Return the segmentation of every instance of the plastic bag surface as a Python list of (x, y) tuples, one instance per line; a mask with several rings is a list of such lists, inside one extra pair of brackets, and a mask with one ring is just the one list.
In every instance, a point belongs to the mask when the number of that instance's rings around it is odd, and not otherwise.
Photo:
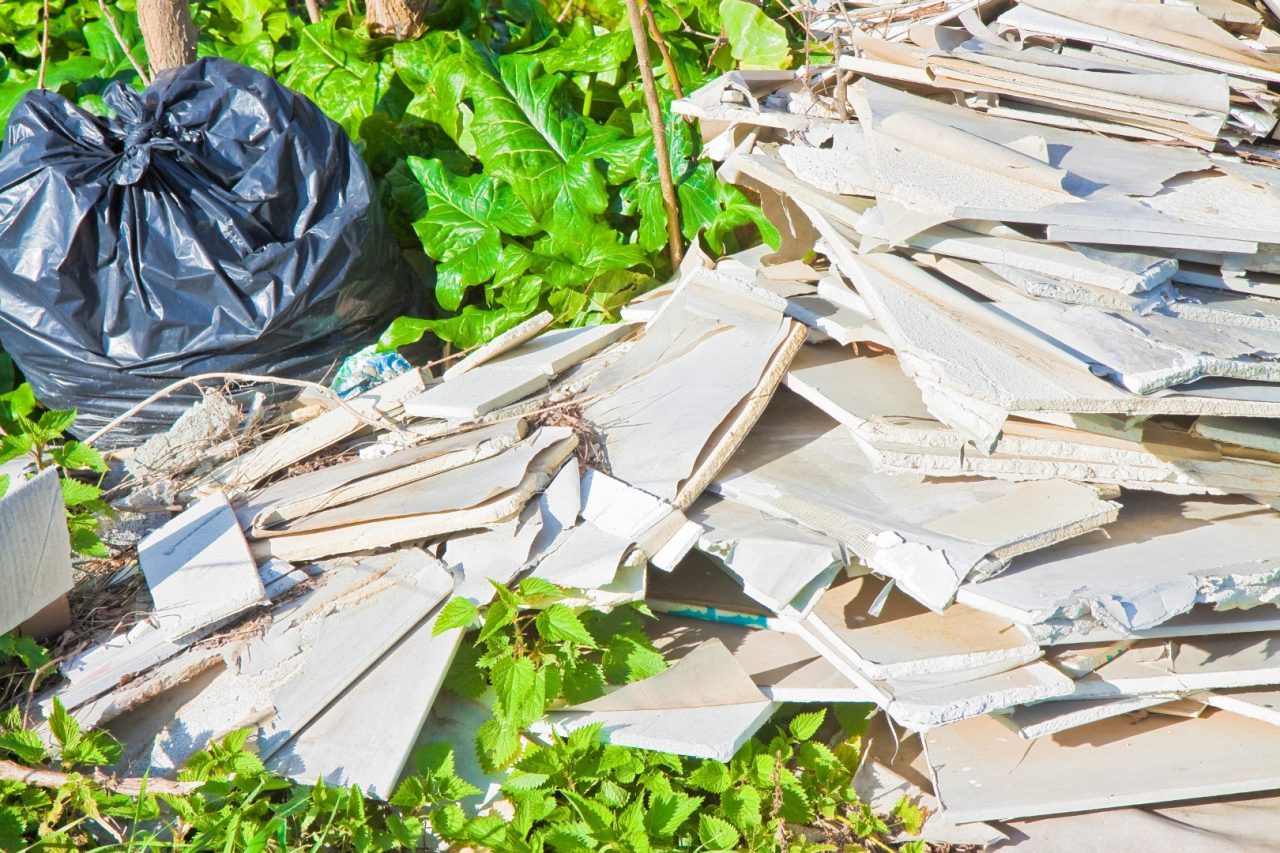
[[(178, 379), (209, 372), (241, 372), (322, 381), (347, 354), (373, 341), (394, 317), (411, 309), (415, 290), (409, 270), (380, 211), (368, 171), (346, 133), (307, 99), (253, 69), (212, 56), (160, 75), (142, 94), (116, 83), (103, 97), (116, 116), (103, 119), (48, 91), (30, 91), (11, 113), (0, 158), (0, 339), (46, 406), (80, 410), (74, 431), (83, 436)], [(107, 445), (166, 429), (198, 396), (189, 386), (131, 418)]]

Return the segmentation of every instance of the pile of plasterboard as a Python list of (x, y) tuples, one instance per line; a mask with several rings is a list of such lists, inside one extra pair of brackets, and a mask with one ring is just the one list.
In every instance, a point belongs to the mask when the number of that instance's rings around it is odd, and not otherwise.
[[(127, 770), (166, 773), (218, 735), (249, 725), (270, 769), (389, 794), (416, 742), (466, 738), (487, 710), (440, 690), (462, 632), (431, 635), (436, 614), (455, 595), (485, 605), (499, 584), (534, 575), (572, 589), (578, 602), (604, 607), (644, 599), (659, 616), (650, 631), (675, 665), (659, 675), (552, 714), (545, 727), (565, 731), (599, 721), (614, 742), (726, 760), (785, 703), (873, 702), (881, 708), (858, 786), (880, 808), (907, 793), (931, 810), (924, 837), (963, 844), (1022, 843), (1047, 849), (1138, 838), (1184, 850), (1224, 838), (1245, 850), (1275, 799), (1141, 810), (1128, 807), (1280, 790), (1280, 420), (1280, 180), (1273, 134), (1280, 60), (1271, 18), (1232, 0), (1173, 5), (1133, 0), (1040, 0), (1010, 4), (942, 2), (797, 8), (814, 32), (837, 44), (838, 64), (794, 73), (732, 72), (676, 104), (698, 120), (724, 175), (758, 194), (782, 241), (712, 261), (694, 251), (672, 281), (627, 307), (618, 325), (546, 331), (548, 314), (517, 327), (435, 377), (414, 369), (337, 407), (314, 402), (274, 437), (241, 454), (227, 438), (249, 416), (216, 395), (133, 457), (134, 508), (174, 503), (184, 510), (138, 546), (154, 609), (148, 619), (70, 659), (55, 693), (83, 724), (108, 726), (128, 742)], [(0, 523), (23, 512), (48, 522), (56, 495), (35, 480), (0, 506)], [(34, 609), (65, 590), (70, 568), (53, 566)]]
[(752, 524), (707, 546), (778, 625), (799, 634), (924, 745), (914, 755), (949, 821), (1003, 820), (1280, 789), (1280, 659), (1274, 656), (1280, 633), (1280, 389), (1280, 174), (1274, 140), (1280, 40), (1271, 15), (1232, 1), (1190, 4), (1103, 0), (802, 6), (797, 11), (836, 46), (837, 64), (793, 73), (738, 72), (722, 76), (675, 107), (699, 121), (724, 177), (757, 191), (781, 233), (782, 245), (726, 260), (719, 267), (811, 329), (763, 419), (711, 485), (720, 503), (790, 521), (835, 540), (870, 573), (830, 585), (817, 557), (785, 587)]

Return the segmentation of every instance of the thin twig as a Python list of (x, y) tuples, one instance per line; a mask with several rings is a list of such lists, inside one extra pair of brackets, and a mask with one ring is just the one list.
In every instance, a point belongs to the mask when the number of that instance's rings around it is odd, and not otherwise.
[(152, 77), (145, 72), (132, 53), (107, 5), (105, 0), (98, 0), (103, 16), (110, 30), (120, 46), (124, 54), (144, 84), (149, 86), (152, 82)]
[(44, 0), (43, 7), (43, 28), (40, 52), (40, 62), (37, 87), (42, 90), (45, 89), (45, 84), (46, 70), (48, 59), (49, 35), (49, 21), (50, 15), (49, 0)]
[(563, 23), (566, 19), (573, 8), (576, 0), (566, 0), (565, 4), (556, 19), (557, 23)]
[(385, 419), (364, 414), (358, 411), (329, 388), (314, 382), (261, 375), (226, 372), (215, 372), (190, 377), (173, 383), (148, 397), (108, 423), (82, 443), (90, 445), (144, 409), (182, 387), (206, 381), (217, 380), (251, 383), (276, 384), (315, 390), (360, 421), (376, 428), (400, 431), (398, 427)]
[[(157, 778), (130, 778), (118, 779), (98, 773), (91, 778), (104, 789), (114, 793), (137, 796), (143, 791), (156, 794), (185, 795), (197, 790), (206, 783), (197, 781), (173, 781)], [(7, 760), (0, 760), (0, 780), (11, 781), (48, 789), (58, 789), (72, 781), (74, 775), (49, 769), (30, 768)]]
[(683, 257), (678, 204), (671, 168), (665, 126), (656, 87), (643, 16), (637, 0), (626, 0), (629, 22), (643, 83), (658, 164), (659, 176), (668, 223), (669, 254), (673, 269), (679, 267)]
[(684, 99), (683, 89), (671, 54), (658, 26), (656, 18), (649, 0), (642, 0), (642, 9), (648, 25), (650, 36), (657, 45), (662, 57), (676, 99)]
[(321, 18), (317, 0), (305, 0), (305, 3), (310, 23), (315, 24), (320, 22)]

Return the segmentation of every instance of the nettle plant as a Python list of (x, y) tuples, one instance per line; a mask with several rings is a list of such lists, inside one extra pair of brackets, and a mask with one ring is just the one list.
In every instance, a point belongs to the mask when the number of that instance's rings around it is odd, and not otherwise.
[[(26, 457), (37, 472), (56, 466), (67, 513), (72, 549), (85, 556), (106, 557), (110, 554), (98, 535), (99, 520), (111, 510), (102, 498), (101, 476), (108, 468), (101, 455), (90, 446), (65, 437), (65, 433), (75, 421), (76, 410), (40, 410), (29, 385), (24, 383), (0, 395), (0, 464)], [(0, 499), (10, 490), (12, 476), (0, 474)], [(95, 475), (97, 482), (90, 482), (71, 476), (72, 472)], [(8, 356), (0, 352), (0, 360), (8, 361)]]
[[(508, 770), (501, 792), (506, 814), (468, 819), (461, 808), (438, 814), (432, 825), (443, 840), (512, 851), (689, 850), (807, 851), (857, 849), (868, 843), (883, 849), (924, 850), (917, 842), (895, 849), (888, 840), (898, 832), (918, 833), (924, 817), (905, 797), (888, 817), (877, 816), (858, 796), (852, 785), (861, 757), (859, 708), (841, 714), (843, 735), (833, 748), (817, 737), (826, 719), (826, 709), (788, 714), (769, 739), (752, 738), (728, 764), (602, 743), (598, 724), (561, 736), (530, 737), (528, 728), (559, 702), (573, 704), (601, 696), (607, 688), (660, 673), (668, 664), (643, 630), (643, 619), (653, 616), (641, 602), (608, 613), (565, 605), (568, 591), (541, 579), (527, 578), (513, 590), (495, 584), (496, 598), (484, 613), (463, 598), (449, 602), (436, 623), (436, 633), (482, 623), (473, 643), (458, 657), (446, 683), (448, 689), (492, 703), (493, 715), (478, 731), (475, 750), (486, 770)], [(812, 841), (799, 827), (811, 827), (829, 838), (847, 838), (852, 847)], [(422, 799), (402, 789), (402, 806), (418, 805)]]

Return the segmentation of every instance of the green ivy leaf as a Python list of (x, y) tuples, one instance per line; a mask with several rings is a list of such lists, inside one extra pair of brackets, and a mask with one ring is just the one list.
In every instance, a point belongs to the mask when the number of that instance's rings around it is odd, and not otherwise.
[(0, 753), (7, 752), (17, 759), (21, 763), (31, 766), (36, 766), (48, 759), (45, 747), (39, 736), (35, 731), (28, 729), (17, 729), (0, 733)]
[(468, 627), (478, 618), (479, 610), (470, 600), (459, 597), (455, 597), (445, 604), (437, 616), (432, 627), (432, 635), (437, 636), (449, 630)]
[(74, 423), (77, 412), (73, 410), (47, 410), (40, 415), (36, 425), (37, 432), (43, 441), (51, 441), (56, 439)]
[(567, 594), (565, 589), (543, 578), (530, 576), (521, 580), (518, 586), (519, 593), (527, 602), (545, 598), (550, 599), (562, 598)]
[(825, 719), (825, 709), (820, 709), (816, 711), (799, 714), (792, 719), (789, 724), (789, 731), (796, 740), (807, 741), (815, 735)]
[(69, 470), (90, 470), (98, 472), (106, 472), (109, 468), (100, 453), (91, 447), (78, 441), (69, 441), (64, 445), (50, 450), (50, 456), (60, 466)]
[(469, 43), (463, 43), (458, 70), (463, 74), (465, 94), (470, 97), (475, 113), (475, 126), (486, 130), (475, 135), (476, 155), (487, 173), (508, 183), (538, 221), (544, 221), (554, 211), (554, 222), (571, 230), (584, 226), (606, 209), (608, 198), (604, 179), (584, 150), (587, 131), (585, 120), (573, 109), (561, 91), (559, 78), (546, 73), (538, 59), (525, 55), (494, 56)]
[(102, 494), (102, 489), (96, 486), (78, 481), (73, 479), (64, 477), (59, 480), (63, 498), (67, 508), (82, 506), (98, 500)]
[(729, 851), (735, 849), (739, 839), (739, 834), (731, 824), (724, 820), (709, 814), (703, 813), (698, 816), (698, 836), (705, 849), (711, 851)]
[(903, 831), (909, 835), (918, 835), (923, 827), (924, 815), (921, 809), (913, 803), (910, 798), (904, 795), (895, 805), (891, 812), (892, 815), (902, 822)]
[(728, 790), (732, 782), (732, 777), (727, 767), (722, 763), (712, 760), (704, 760), (690, 775), (687, 781), (690, 786), (716, 794), (721, 794)]
[(491, 177), (479, 175), (464, 178), (452, 175), (438, 161), (412, 157), (408, 161), (412, 173), (424, 190), (427, 206), (426, 214), (414, 224), (428, 254), (443, 262), (438, 272), (437, 295), (441, 305), (449, 311), (459, 307), (467, 289), (493, 277), (498, 270), (503, 235), (528, 236), (540, 230), (527, 209), (510, 187)]
[(696, 812), (703, 802), (703, 798), (686, 795), (678, 792), (667, 794), (655, 794), (650, 797), (649, 810), (645, 817), (645, 825), (654, 836), (661, 839), (670, 838), (675, 835), (685, 821)]
[(597, 28), (589, 17), (576, 17), (569, 33), (557, 47), (538, 50), (536, 54), (548, 72), (569, 71), (583, 73), (604, 73), (620, 68), (629, 60), (634, 52), (634, 42), (627, 26), (620, 26), (613, 32), (597, 32)]
[(762, 808), (763, 800), (759, 790), (748, 785), (728, 790), (721, 797), (721, 806), (723, 814), (736, 828), (745, 833), (763, 824)]
[(31, 453), (34, 447), (34, 438), (29, 432), (16, 434), (6, 434), (0, 435), (0, 464)]
[(593, 660), (584, 656), (572, 656), (565, 663), (562, 685), (562, 689), (565, 699), (571, 704), (577, 704), (597, 698), (605, 693), (606, 683), (602, 667)]
[(745, 0), (720, 0), (720, 12), (732, 54), (743, 69), (785, 69), (791, 66), (786, 31), (780, 24), (770, 19), (759, 6)]
[(603, 660), (605, 676), (612, 683), (627, 683), (650, 677), (664, 671), (667, 665), (664, 657), (645, 639), (630, 635), (620, 635), (611, 639), (605, 650)]
[(574, 611), (564, 604), (556, 603), (549, 606), (537, 615), (535, 624), (540, 635), (549, 642), (567, 642), (590, 648), (596, 647), (594, 641)]

